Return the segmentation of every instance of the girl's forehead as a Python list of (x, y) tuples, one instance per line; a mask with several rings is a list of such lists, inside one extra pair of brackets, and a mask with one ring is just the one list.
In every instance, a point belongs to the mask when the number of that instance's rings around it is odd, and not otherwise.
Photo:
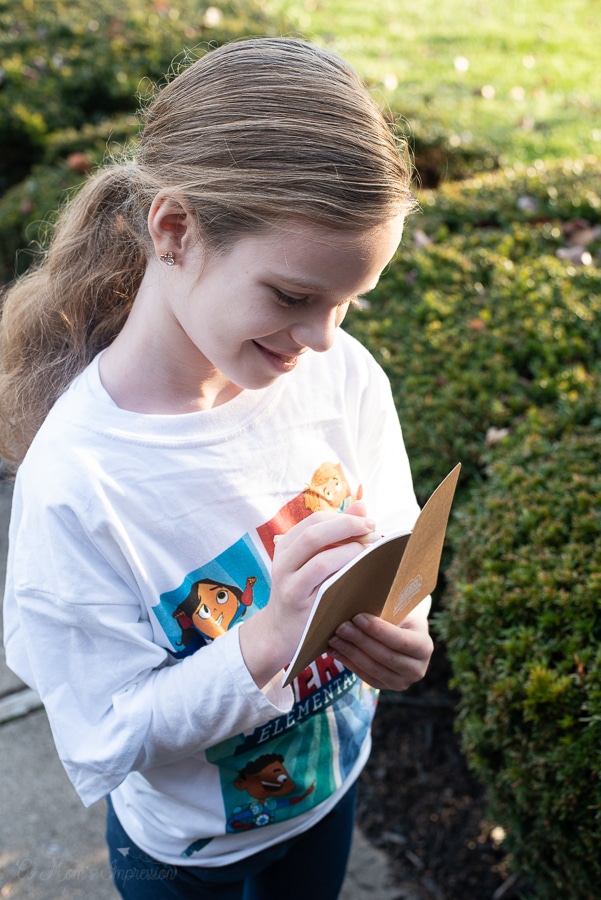
[(262, 259), (283, 259), (288, 262), (305, 257), (316, 260), (322, 257), (359, 253), (363, 257), (371, 257), (373, 251), (377, 251), (376, 255), (385, 255), (389, 249), (392, 254), (397, 247), (403, 232), (404, 216), (399, 215), (378, 225), (363, 229), (352, 230), (334, 229), (318, 224), (292, 220), (287, 221), (279, 227), (258, 235), (249, 234), (244, 236), (233, 246), (232, 250), (252, 255), (256, 251), (260, 251)]
[(385, 219), (378, 224), (356, 229), (335, 228), (318, 223), (294, 219), (283, 222), (278, 229), (272, 232), (273, 237), (301, 239), (331, 246), (337, 249), (352, 249), (361, 245), (368, 246), (381, 241), (383, 235), (389, 234), (393, 236), (398, 234), (398, 240), (402, 233), (405, 216), (400, 214)]
[(274, 223), (261, 231), (242, 232), (236, 239), (221, 250), (213, 252), (209, 242), (205, 243), (200, 235), (200, 247), (205, 249), (205, 262), (210, 264), (231, 256), (251, 255), (259, 250), (261, 259), (285, 254), (288, 259), (296, 253), (308, 250), (313, 253), (320, 252), (367, 252), (374, 248), (392, 246), (395, 250), (400, 241), (406, 216), (401, 213), (385, 220), (379, 224), (357, 229), (335, 228), (301, 218), (287, 218)]
[(348, 231), (328, 229), (321, 226), (302, 223), (297, 227), (290, 227), (266, 237), (261, 248), (249, 244), (248, 251), (263, 250), (262, 261), (271, 266), (281, 277), (293, 276), (300, 285), (308, 290), (318, 292), (325, 289), (330, 281), (329, 275), (331, 266), (340, 266), (362, 272), (367, 281), (377, 279), (396, 251), (402, 236), (404, 217), (398, 216), (377, 226), (362, 230)]

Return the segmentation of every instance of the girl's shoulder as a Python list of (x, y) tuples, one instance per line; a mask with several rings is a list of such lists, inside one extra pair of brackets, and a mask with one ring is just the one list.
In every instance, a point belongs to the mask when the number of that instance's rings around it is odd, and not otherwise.
[[(110, 412), (110, 398), (103, 399), (100, 390), (101, 386), (97, 374), (97, 364), (94, 360), (70, 385), (54, 404), (33, 440), (25, 457), (19, 468), (18, 477), (34, 485), (36, 490), (50, 495), (54, 485), (72, 482), (76, 485), (86, 481), (97, 462), (98, 456), (102, 454), (102, 421)], [(82, 452), (83, 445), (92, 452)]]

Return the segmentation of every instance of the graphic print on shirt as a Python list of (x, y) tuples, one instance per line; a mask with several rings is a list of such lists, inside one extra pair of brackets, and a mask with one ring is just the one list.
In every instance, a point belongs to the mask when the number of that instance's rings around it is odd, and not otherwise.
[(190, 593), (179, 605), (173, 614), (182, 631), (181, 643), (185, 647), (198, 636), (205, 641), (212, 640), (223, 634), (242, 617), (253, 601), (253, 586), (257, 580), (255, 576), (247, 577), (244, 592), (234, 586), (207, 579), (201, 579), (193, 583)]
[(304, 490), (281, 508), (272, 519), (257, 528), (257, 532), (269, 556), (273, 559), (274, 547), (274, 538), (285, 533), (294, 525), (318, 510), (331, 509), (342, 512), (353, 502), (362, 498), (362, 489), (361, 484), (353, 495), (340, 463), (326, 461), (315, 470)]
[(269, 597), (269, 575), (261, 558), (247, 534), (213, 560), (188, 574), (177, 589), (161, 594), (159, 604), (153, 608), (170, 642), (172, 654), (177, 658), (187, 656), (223, 634), (241, 620), (250, 608), (259, 609), (266, 605)]
[(270, 824), (274, 819), (276, 810), (295, 805), (303, 801), (315, 788), (314, 782), (301, 793), (297, 793), (297, 784), (291, 777), (284, 764), (284, 758), (280, 753), (263, 754), (257, 759), (251, 760), (239, 771), (238, 776), (234, 781), (235, 788), (251, 797), (250, 802), (235, 807), (227, 820), (227, 831), (234, 832), (244, 831)]
[[(352, 771), (370, 726), (377, 701), (377, 693), (326, 652), (303, 672), (293, 684), (295, 701), (291, 710), (245, 734), (238, 735), (206, 751), (206, 759), (218, 767), (228, 833), (237, 833), (288, 820), (327, 800), (345, 781)], [(279, 759), (281, 769), (276, 776), (275, 767), (268, 764)], [(247, 776), (258, 771), (256, 780)], [(278, 775), (283, 789), (278, 789)]]
[(339, 463), (325, 462), (314, 473), (310, 482), (304, 492), (304, 498), (305, 506), (312, 512), (330, 508), (336, 509), (342, 512), (356, 500), (361, 499), (362, 491), (360, 485), (356, 494), (352, 494), (350, 488)]
[[(302, 672), (293, 683), (294, 702), (291, 710), (247, 733), (240, 734), (205, 750), (206, 760), (216, 766), (222, 795), (225, 832), (238, 834), (288, 820), (325, 801), (342, 786), (353, 769), (370, 728), (378, 694), (326, 652)], [(255, 529), (263, 547), (256, 546), (248, 533), (213, 560), (189, 573), (177, 589), (163, 594), (154, 609), (177, 658), (189, 655), (214, 640), (242, 619), (267, 605), (270, 591), (270, 575), (263, 561), (265, 553), (273, 559), (275, 538), (315, 511), (329, 508), (341, 512), (362, 495), (361, 486), (353, 493), (339, 463), (325, 462), (316, 469), (300, 494), (281, 507), (273, 518)], [(212, 838), (201, 835), (181, 853), (186, 857), (199, 857)]]

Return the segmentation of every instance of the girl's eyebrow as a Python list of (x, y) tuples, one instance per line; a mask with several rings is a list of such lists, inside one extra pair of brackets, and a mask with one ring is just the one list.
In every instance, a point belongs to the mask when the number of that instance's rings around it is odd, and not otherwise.
[(331, 289), (330, 287), (318, 282), (305, 281), (303, 278), (296, 278), (289, 273), (281, 274), (274, 271), (273, 277), (275, 279), (292, 285), (301, 290), (312, 293), (326, 292)]
[[(302, 277), (297, 279), (289, 273), (282, 274), (274, 272), (272, 276), (275, 280), (280, 281), (293, 286), (300, 291), (304, 291), (308, 293), (328, 293), (335, 289), (335, 286), (327, 285), (323, 283), (306, 281)], [(370, 292), (377, 286), (377, 281), (376, 283), (362, 289), (359, 293), (362, 294)]]

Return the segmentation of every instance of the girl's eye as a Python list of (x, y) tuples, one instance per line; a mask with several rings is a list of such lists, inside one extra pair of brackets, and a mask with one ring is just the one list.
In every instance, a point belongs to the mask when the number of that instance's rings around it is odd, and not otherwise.
[(306, 305), (308, 298), (306, 297), (293, 297), (274, 287), (274, 292), (277, 298), (279, 304), (288, 308), (302, 306)]

